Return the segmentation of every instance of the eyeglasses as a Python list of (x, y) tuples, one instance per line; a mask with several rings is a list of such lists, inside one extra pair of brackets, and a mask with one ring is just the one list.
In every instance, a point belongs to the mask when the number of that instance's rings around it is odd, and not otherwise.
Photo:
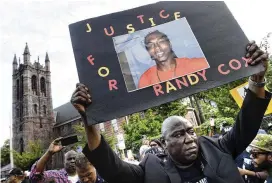
[(257, 158), (258, 156), (259, 155), (261, 154), (266, 155), (270, 153), (266, 152), (254, 151), (250, 151), (250, 155), (251, 154), (253, 158)]
[(164, 44), (170, 41), (169, 40), (169, 39), (165, 37), (160, 38), (159, 40), (154, 43), (155, 42), (150, 42), (145, 45), (147, 49), (151, 49), (155, 48), (156, 45)]

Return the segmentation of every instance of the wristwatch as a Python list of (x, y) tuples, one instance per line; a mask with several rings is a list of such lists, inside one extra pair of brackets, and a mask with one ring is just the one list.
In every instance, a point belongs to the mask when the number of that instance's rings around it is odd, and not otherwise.
[(266, 80), (264, 77), (264, 81), (260, 82), (256, 82), (251, 79), (251, 77), (249, 77), (249, 85), (253, 85), (253, 86), (261, 88), (265, 86), (266, 82)]

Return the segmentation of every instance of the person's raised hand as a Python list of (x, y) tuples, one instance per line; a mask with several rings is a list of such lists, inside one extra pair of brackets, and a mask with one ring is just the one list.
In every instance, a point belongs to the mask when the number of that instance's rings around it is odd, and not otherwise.
[(48, 149), (48, 152), (52, 155), (60, 151), (64, 148), (61, 144), (60, 142), (62, 138), (63, 137), (58, 137), (60, 138), (55, 139), (50, 145)]
[(245, 57), (248, 59), (248, 64), (252, 66), (260, 64), (262, 64), (265, 70), (257, 74), (253, 75), (255, 81), (262, 81), (264, 77), (266, 71), (268, 67), (268, 54), (263, 51), (259, 48), (255, 42), (256, 41), (251, 41), (251, 42), (247, 44), (246, 49), (246, 53)]
[(78, 83), (74, 92), (72, 95), (70, 102), (72, 103), (72, 104), (77, 110), (81, 115), (85, 116), (86, 109), (91, 103), (91, 96), (89, 90), (84, 84)]

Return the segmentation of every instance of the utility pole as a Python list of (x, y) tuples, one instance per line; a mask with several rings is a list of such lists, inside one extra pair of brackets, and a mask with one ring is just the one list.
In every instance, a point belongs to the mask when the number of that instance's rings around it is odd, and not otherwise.
[(11, 115), (9, 115), (10, 117), (9, 116), (10, 120), (10, 127), (9, 125), (10, 129), (10, 143), (9, 141), (10, 149), (10, 159), (11, 169), (14, 168), (13, 152), (13, 145), (12, 141), (13, 137), (13, 129), (12, 131), (13, 126), (11, 118)]

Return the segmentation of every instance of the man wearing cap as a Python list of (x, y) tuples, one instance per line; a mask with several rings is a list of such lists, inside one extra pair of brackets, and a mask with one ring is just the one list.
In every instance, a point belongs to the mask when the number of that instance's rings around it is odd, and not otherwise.
[(254, 183), (263, 183), (268, 177), (272, 177), (271, 173), (269, 173), (272, 169), (272, 135), (262, 134), (258, 134), (255, 139), (254, 139), (250, 145), (252, 149), (250, 151), (252, 162), (253, 167), (246, 167), (246, 169), (240, 169), (239, 167), (239, 171), (241, 175), (246, 175), (247, 177), (247, 182)]
[(17, 168), (13, 168), (9, 173), (8, 183), (21, 183), (25, 178), (25, 176), (21, 169)]

